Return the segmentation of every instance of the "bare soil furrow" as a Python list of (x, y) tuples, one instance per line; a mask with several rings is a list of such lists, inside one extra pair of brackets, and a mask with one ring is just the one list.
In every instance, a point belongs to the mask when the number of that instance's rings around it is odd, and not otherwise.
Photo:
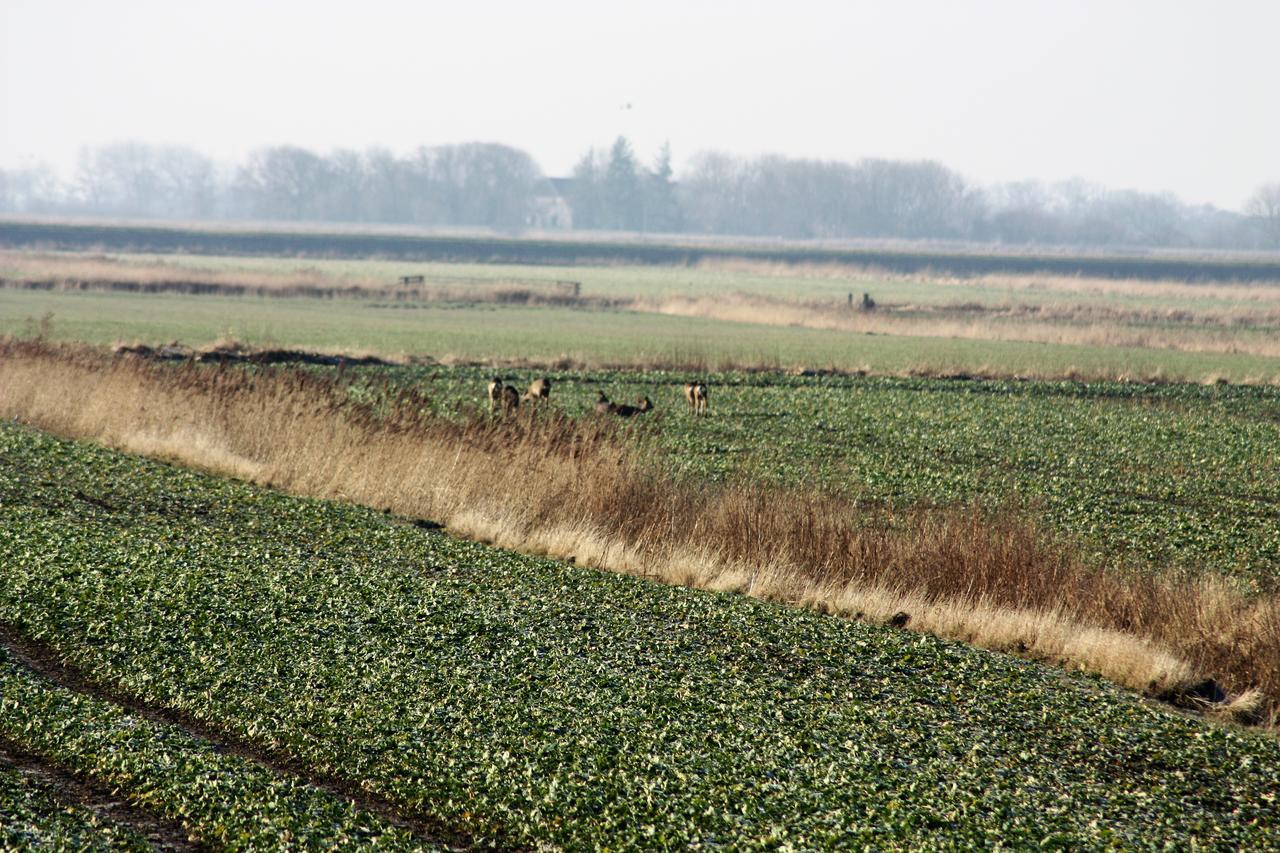
[(182, 729), (190, 735), (210, 743), (215, 750), (251, 761), (278, 775), (296, 777), (310, 785), (367, 811), (429, 843), (460, 849), (471, 848), (470, 841), (449, 828), (404, 812), (395, 802), (367, 791), (351, 780), (320, 773), (291, 757), (265, 750), (232, 736), (207, 723), (181, 711), (156, 706), (93, 679), (66, 663), (50, 645), (23, 635), (15, 626), (0, 621), (0, 644), (20, 662), (61, 687), (113, 703), (144, 719)]
[(119, 793), (89, 778), (81, 776), (28, 751), (0, 736), (0, 765), (14, 768), (23, 776), (43, 786), (58, 803), (87, 810), (103, 820), (129, 828), (159, 850), (172, 851), (202, 850), (207, 848), (198, 842), (192, 842), (182, 824), (131, 804)]

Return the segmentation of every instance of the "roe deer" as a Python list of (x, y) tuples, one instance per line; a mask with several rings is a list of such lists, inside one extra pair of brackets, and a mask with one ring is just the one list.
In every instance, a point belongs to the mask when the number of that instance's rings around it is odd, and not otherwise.
[(491, 411), (496, 411), (499, 407), (501, 403), (502, 389), (504, 385), (501, 377), (492, 377), (488, 385), (488, 393)]
[(504, 415), (508, 415), (514, 412), (518, 409), (520, 401), (520, 397), (519, 393), (515, 387), (503, 384), (500, 391), (502, 411)]
[(638, 400), (638, 405), (634, 406), (627, 404), (620, 404), (608, 403), (608, 411), (613, 414), (623, 417), (631, 417), (651, 410), (653, 406), (649, 398), (646, 395)]
[(552, 384), (550, 379), (546, 378), (537, 378), (531, 383), (528, 390), (521, 399), (525, 401), (535, 402), (535, 403), (549, 400)]
[(594, 412), (598, 414), (607, 414), (612, 413), (615, 405), (609, 401), (602, 391), (597, 390), (597, 398), (594, 405)]
[(706, 414), (708, 402), (708, 388), (706, 384), (701, 382), (691, 382), (684, 385), (684, 393), (690, 409), (695, 416)]

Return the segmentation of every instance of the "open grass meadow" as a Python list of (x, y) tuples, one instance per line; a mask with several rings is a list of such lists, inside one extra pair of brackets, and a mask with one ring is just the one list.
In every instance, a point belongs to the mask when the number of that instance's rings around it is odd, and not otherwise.
[(91, 292), (69, 293), (0, 289), (0, 334), (27, 335), (47, 316), (53, 338), (101, 343), (165, 343), (176, 340), (196, 346), (230, 339), (252, 345), (382, 354), (391, 357), (448, 362), (565, 363), (587, 366), (683, 366), (715, 370), (742, 367), (778, 370), (827, 369), (880, 373), (979, 374), (1038, 377), (1081, 377), (1270, 383), (1280, 377), (1280, 358), (1243, 352), (1192, 351), (971, 338), (880, 334), (680, 316), (634, 310), (595, 310), (535, 305), (378, 303), (365, 300), (305, 299), (277, 300), (247, 297), (159, 295)]
[(116, 254), (8, 250), (0, 253), (0, 332), (14, 333), (50, 314), (62, 339), (158, 343), (177, 338), (194, 345), (232, 337), (250, 344), (362, 350), (440, 360), (570, 360), (589, 365), (704, 364), (709, 367), (826, 368), (880, 372), (969, 372), (1046, 377), (1123, 378), (1264, 383), (1280, 378), (1280, 283), (1272, 281), (1141, 280), (1010, 272), (964, 276), (927, 270), (908, 274), (842, 264), (783, 263), (728, 257), (706, 258), (690, 265), (603, 264), (557, 265), (419, 262), (401, 260)]

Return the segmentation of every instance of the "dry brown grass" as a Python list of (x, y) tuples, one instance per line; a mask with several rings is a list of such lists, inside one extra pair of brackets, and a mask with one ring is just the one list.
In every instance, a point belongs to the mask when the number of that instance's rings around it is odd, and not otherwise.
[(1247, 598), (1216, 579), (1131, 576), (1091, 569), (1020, 514), (959, 510), (870, 515), (833, 496), (739, 482), (717, 487), (676, 481), (642, 460), (614, 419), (570, 419), (551, 410), (495, 419), (478, 412), (457, 421), (426, 415), (420, 397), (400, 390), (382, 415), (351, 401), (340, 377), (283, 369), (249, 372), (233, 366), (166, 365), (80, 347), (9, 341), (0, 344), (0, 413), (54, 432), (228, 474), (298, 494), (351, 501), (445, 524), (455, 535), (667, 582), (747, 594), (878, 623), (907, 612), (909, 628), (1098, 674), (1145, 693), (1188, 700), (1190, 685), (1210, 674), (1236, 696), (1233, 713), (1275, 717), (1280, 686), (1280, 608), (1275, 597)]
[(925, 283), (942, 287), (984, 288), (996, 291), (1064, 293), (1098, 297), (1158, 298), (1173, 301), (1214, 300), (1218, 301), (1280, 303), (1280, 281), (1240, 283), (1228, 282), (1191, 282), (1173, 279), (1132, 279), (1038, 273), (1008, 273), (959, 276), (933, 271), (926, 273), (900, 273), (879, 268), (848, 264), (791, 263), (733, 258), (701, 260), (696, 267), (709, 271), (780, 278), (848, 281), (873, 285), (889, 281)]
[(86, 287), (96, 284), (105, 286), (114, 282), (129, 283), (144, 286), (183, 281), (228, 287), (323, 288), (341, 284), (351, 286), (376, 283), (368, 280), (344, 280), (340, 282), (317, 269), (302, 268), (283, 272), (195, 269), (159, 261), (123, 260), (106, 255), (74, 253), (44, 253), (20, 251), (0, 251), (0, 270), (5, 280), (12, 282), (26, 281), (70, 288), (82, 283)]
[(964, 303), (937, 305), (882, 305), (873, 311), (859, 311), (831, 301), (788, 299), (745, 293), (710, 296), (672, 296), (636, 299), (627, 304), (628, 309), (678, 316), (747, 323), (790, 326), (911, 337), (939, 337), (1091, 346), (1166, 349), (1189, 352), (1227, 352), (1280, 358), (1280, 338), (1256, 330), (1280, 325), (1280, 307), (1246, 312), (1178, 309), (1143, 309), (1081, 304), (1030, 305), (1022, 303), (991, 305)]
[[(700, 262), (701, 269), (735, 274), (790, 279), (804, 278), (847, 282), (851, 291), (876, 291), (887, 282), (925, 284), (940, 291), (963, 291), (952, 303), (882, 304), (873, 312), (855, 312), (834, 301), (789, 299), (746, 293), (710, 298), (672, 298), (641, 300), (632, 308), (683, 316), (883, 334), (1175, 350), (1191, 352), (1229, 352), (1280, 357), (1280, 339), (1266, 332), (1280, 325), (1280, 282), (1230, 283), (1192, 283), (1187, 281), (1122, 279), (1043, 274), (996, 274), (962, 277), (936, 273), (905, 274), (845, 264), (793, 264), (735, 259), (717, 259)], [(984, 292), (983, 302), (972, 301), (975, 290)]]
[[(336, 277), (313, 267), (277, 272), (209, 269), (200, 270), (158, 261), (146, 262), (91, 255), (0, 252), (0, 287), (31, 290), (110, 292), (280, 298), (371, 299), (400, 302), (426, 302), (565, 305), (584, 303), (573, 283), (515, 279), (468, 279), (464, 277), (428, 277), (423, 283), (406, 285), (384, 279), (346, 276)], [(611, 300), (588, 300), (592, 306), (610, 307)]]

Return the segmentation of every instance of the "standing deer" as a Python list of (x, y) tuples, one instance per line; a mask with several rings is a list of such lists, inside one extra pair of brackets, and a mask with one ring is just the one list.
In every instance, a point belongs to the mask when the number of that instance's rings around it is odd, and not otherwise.
[(537, 403), (549, 400), (552, 384), (550, 379), (546, 378), (537, 378), (531, 383), (527, 392), (523, 395), (522, 400)]
[(501, 397), (501, 406), (504, 415), (509, 415), (513, 413), (518, 409), (520, 401), (520, 397), (519, 393), (515, 387), (508, 385), (502, 385), (500, 393)]
[(696, 416), (707, 414), (708, 398), (708, 388), (706, 384), (701, 382), (692, 382), (684, 384), (684, 393), (691, 412)]
[(488, 393), (491, 411), (496, 411), (501, 404), (502, 390), (504, 386), (503, 380), (499, 377), (492, 377), (488, 385)]
[(505, 414), (510, 414), (518, 408), (520, 400), (519, 392), (513, 387), (505, 384), (500, 377), (492, 377), (489, 383), (488, 390), (491, 412), (500, 410)]
[(612, 413), (615, 404), (611, 403), (601, 390), (597, 390), (597, 398), (594, 405), (594, 412), (598, 414), (607, 414)]

